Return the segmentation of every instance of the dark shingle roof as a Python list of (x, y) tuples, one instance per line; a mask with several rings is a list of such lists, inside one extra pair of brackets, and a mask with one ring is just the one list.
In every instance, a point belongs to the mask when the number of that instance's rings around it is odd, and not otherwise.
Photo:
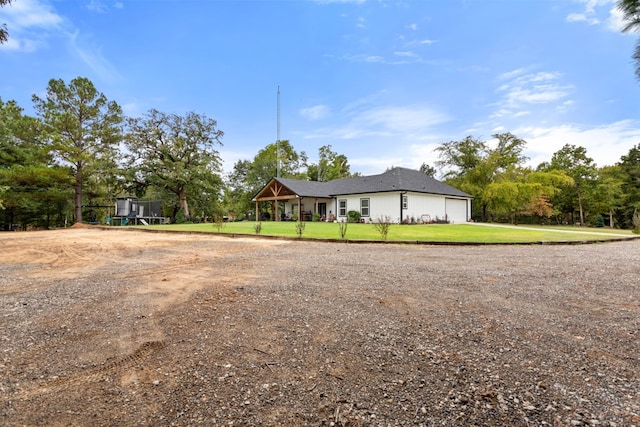
[(368, 176), (338, 179), (326, 182), (305, 181), (281, 178), (275, 179), (302, 197), (330, 197), (342, 195), (402, 191), (465, 197), (473, 197), (468, 194), (433, 178), (419, 171), (406, 168), (396, 167), (381, 174)]
[(330, 198), (331, 196), (330, 187), (328, 182), (307, 181), (284, 178), (274, 178), (279, 182), (301, 197), (313, 197)]

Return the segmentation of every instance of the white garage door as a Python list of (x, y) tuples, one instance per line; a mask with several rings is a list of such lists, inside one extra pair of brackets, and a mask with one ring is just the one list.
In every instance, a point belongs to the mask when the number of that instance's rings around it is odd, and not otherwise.
[(448, 218), (451, 223), (456, 223), (467, 222), (468, 217), (467, 210), (467, 201), (463, 199), (459, 199), (445, 198), (445, 207), (446, 213)]

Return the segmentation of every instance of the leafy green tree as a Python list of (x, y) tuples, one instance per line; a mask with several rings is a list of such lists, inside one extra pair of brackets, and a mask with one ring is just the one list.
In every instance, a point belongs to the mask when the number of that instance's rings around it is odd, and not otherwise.
[(5, 208), (2, 199), (2, 195), (8, 191), (10, 187), (6, 186), (0, 186), (0, 210), (6, 209)]
[(31, 225), (47, 227), (51, 225), (53, 213), (58, 212), (58, 220), (65, 216), (66, 202), (70, 197), (70, 175), (68, 169), (53, 164), (53, 160), (42, 138), (42, 125), (37, 119), (24, 115), (21, 108), (13, 101), (5, 103), (0, 99), (0, 187), (4, 188), (3, 201), (4, 209), (0, 213), (0, 226), (6, 230), (17, 224), (24, 229)]
[(624, 182), (624, 174), (622, 168), (618, 165), (613, 166), (606, 166), (599, 169), (597, 173), (597, 182), (594, 191), (594, 199), (595, 209), (598, 214), (602, 212), (607, 214), (609, 218), (609, 224), (610, 228), (615, 228), (615, 213), (625, 204), (626, 196), (623, 190)]
[(228, 209), (249, 214), (254, 212), (254, 206), (252, 200), (253, 196), (273, 178), (277, 176), (278, 163), (277, 149), (281, 150), (279, 156), (280, 166), (280, 177), (295, 179), (309, 179), (307, 174), (302, 167), (307, 164), (307, 157), (305, 152), (297, 153), (288, 140), (280, 140), (278, 144), (274, 143), (268, 145), (257, 153), (252, 160), (240, 160), (235, 163), (233, 169), (226, 181), (229, 204)]
[(618, 164), (621, 170), (622, 174), (621, 178), (623, 181), (622, 189), (625, 196), (625, 201), (620, 210), (621, 214), (621, 222), (624, 228), (634, 228), (633, 217), (635, 212), (640, 211), (640, 143), (630, 149), (628, 153), (620, 158), (622, 159)]
[(220, 195), (222, 184), (221, 173), (221, 159), (216, 147), (220, 145), (223, 132), (217, 128), (217, 122), (205, 116), (190, 112), (183, 116), (163, 113), (153, 109), (141, 118), (130, 119), (128, 123), (128, 132), (125, 138), (126, 146), (131, 154), (128, 157), (128, 167), (133, 173), (133, 177), (140, 186), (145, 188), (150, 186), (167, 191), (177, 197), (177, 206), (186, 218), (192, 217), (188, 199), (199, 201), (200, 208), (210, 211)]
[(423, 162), (419, 169), (419, 171), (430, 177), (434, 178), (437, 172), (437, 170), (433, 167), (424, 162)]
[[(277, 164), (278, 160), (277, 151), (278, 147), (276, 142), (268, 145), (257, 153), (252, 162), (247, 175), (247, 182), (252, 189), (258, 190), (273, 178), (277, 176)], [(284, 178), (303, 179), (307, 178), (306, 173), (302, 171), (302, 167), (307, 163), (307, 157), (305, 152), (297, 153), (288, 140), (280, 140), (279, 145), (280, 177)]]
[(76, 222), (82, 222), (83, 184), (86, 172), (85, 168), (95, 164), (106, 152), (113, 151), (121, 139), (122, 110), (116, 102), (107, 100), (106, 96), (98, 91), (89, 79), (82, 77), (76, 77), (67, 86), (62, 79), (51, 79), (48, 84), (46, 98), (42, 99), (35, 95), (33, 97), (35, 108), (44, 125), (44, 131), (48, 138), (50, 150), (62, 164), (71, 166), (74, 182), (74, 214)]
[(521, 166), (527, 158), (522, 154), (526, 145), (525, 141), (509, 133), (492, 135), (497, 141), (495, 148), (490, 148), (486, 142), (477, 140), (470, 136), (461, 141), (451, 141), (443, 144), (436, 148), (440, 159), (436, 163), (438, 167), (446, 171), (444, 175), (447, 183), (468, 193), (475, 197), (473, 205), (473, 217), (486, 221), (490, 220), (491, 214), (488, 196), (497, 197), (495, 188), (490, 192), (486, 192), (489, 185), (500, 180), (504, 183), (506, 179), (500, 178), (508, 171)]
[(225, 202), (228, 212), (235, 214), (237, 218), (244, 219), (245, 214), (250, 214), (253, 209), (253, 205), (252, 198), (254, 194), (251, 194), (253, 188), (246, 178), (250, 172), (252, 162), (248, 160), (239, 160), (234, 164), (233, 169), (228, 176), (226, 181)]
[(569, 185), (573, 180), (561, 171), (542, 172), (534, 171), (528, 168), (513, 168), (500, 175), (498, 179), (487, 186), (483, 194), (483, 198), (488, 204), (494, 214), (508, 217), (511, 223), (516, 223), (519, 215), (525, 214), (548, 218), (553, 212), (552, 207), (548, 202), (549, 198), (558, 192), (563, 185)]
[(357, 175), (350, 172), (350, 166), (347, 158), (345, 155), (334, 152), (331, 145), (326, 145), (319, 148), (319, 160), (317, 164), (311, 164), (307, 166), (307, 173), (310, 180), (325, 182), (335, 179), (351, 177)]
[(572, 216), (574, 211), (578, 209), (580, 225), (585, 226), (585, 208), (589, 198), (595, 186), (597, 173), (597, 168), (592, 158), (588, 157), (586, 149), (584, 147), (567, 144), (558, 151), (552, 155), (551, 162), (542, 169), (551, 170), (560, 170), (564, 172), (573, 179), (573, 184), (564, 190), (560, 195), (561, 197), (557, 200), (562, 207), (564, 212)]
[(477, 140), (470, 136), (468, 136), (461, 141), (453, 141), (445, 142), (435, 149), (438, 154), (439, 159), (435, 164), (442, 169), (446, 169), (444, 176), (446, 178), (458, 178), (463, 177), (470, 171), (477, 167), (480, 162), (485, 158), (488, 148), (485, 142)]

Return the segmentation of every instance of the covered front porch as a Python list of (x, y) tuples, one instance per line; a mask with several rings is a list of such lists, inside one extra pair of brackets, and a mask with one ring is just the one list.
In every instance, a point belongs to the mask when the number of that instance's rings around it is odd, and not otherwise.
[[(294, 188), (274, 178), (254, 197), (256, 220), (289, 221), (326, 221), (331, 220), (335, 210), (333, 205), (335, 201), (330, 197), (324, 197), (305, 194), (301, 194)], [(292, 180), (281, 180), (284, 181), (294, 181)]]

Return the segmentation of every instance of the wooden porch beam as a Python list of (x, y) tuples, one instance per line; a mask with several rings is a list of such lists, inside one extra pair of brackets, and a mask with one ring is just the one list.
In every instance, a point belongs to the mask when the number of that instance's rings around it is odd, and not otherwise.
[(289, 195), (284, 195), (282, 196), (276, 196), (262, 197), (256, 198), (256, 201), (283, 201), (298, 197), (299, 196)]

